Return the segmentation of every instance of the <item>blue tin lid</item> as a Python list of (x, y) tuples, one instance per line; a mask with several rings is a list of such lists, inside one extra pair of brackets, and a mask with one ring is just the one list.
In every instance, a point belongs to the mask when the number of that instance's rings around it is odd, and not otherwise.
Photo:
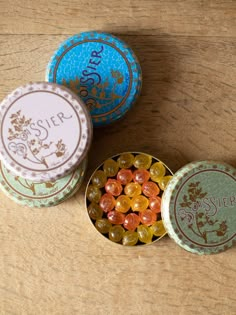
[(113, 122), (121, 118), (133, 105), (140, 93), (141, 89), (141, 67), (136, 57), (131, 49), (120, 39), (108, 33), (90, 32), (84, 32), (69, 38), (62, 43), (52, 57), (48, 65), (46, 73), (46, 81), (53, 82), (67, 86), (83, 99), (91, 114), (94, 126), (102, 126)]

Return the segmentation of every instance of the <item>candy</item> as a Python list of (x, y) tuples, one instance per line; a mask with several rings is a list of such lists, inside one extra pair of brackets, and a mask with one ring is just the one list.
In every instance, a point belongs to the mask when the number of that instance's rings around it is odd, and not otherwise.
[(97, 203), (92, 202), (88, 207), (88, 211), (89, 217), (95, 220), (98, 219), (102, 218), (103, 212), (103, 211)]
[(92, 178), (92, 181), (93, 185), (99, 188), (101, 188), (105, 186), (107, 179), (107, 177), (103, 170), (99, 170), (95, 172)]
[(136, 244), (138, 241), (138, 233), (133, 231), (126, 231), (123, 236), (122, 243), (123, 245), (128, 246), (132, 246), (136, 245)]
[(145, 225), (141, 225), (137, 227), (137, 231), (138, 235), (140, 241), (144, 243), (151, 243), (152, 241), (153, 234), (149, 227)]
[(117, 162), (112, 159), (109, 159), (105, 161), (103, 165), (103, 169), (107, 177), (112, 177), (116, 176), (117, 173), (119, 169), (119, 166)]
[(158, 237), (159, 236), (161, 236), (165, 234), (166, 232), (164, 227), (163, 224), (162, 220), (158, 221), (154, 223), (153, 224), (150, 228), (150, 229), (153, 234), (154, 235)]
[(100, 233), (104, 234), (108, 233), (110, 229), (112, 226), (112, 224), (107, 220), (109, 219), (102, 218), (97, 220), (96, 219), (95, 226)]
[(111, 222), (113, 224), (123, 224), (125, 219), (125, 215), (122, 213), (115, 210), (113, 211), (108, 212), (107, 217), (110, 223)]
[(131, 182), (132, 183), (127, 184), (124, 189), (125, 194), (130, 197), (134, 197), (140, 195), (142, 191), (141, 188), (141, 186), (139, 184)]
[(165, 176), (161, 178), (158, 183), (160, 188), (160, 189), (164, 191), (165, 190), (168, 183), (172, 177), (173, 176)]
[(124, 153), (120, 155), (117, 161), (119, 165), (120, 168), (129, 168), (133, 165), (134, 159), (134, 158), (133, 154), (129, 153)]
[(134, 231), (136, 229), (140, 222), (140, 218), (137, 214), (133, 213), (129, 213), (131, 214), (128, 214), (125, 218), (123, 226), (128, 230)]
[(155, 213), (151, 210), (149, 209), (147, 209), (143, 211), (139, 214), (141, 222), (144, 224), (149, 226), (150, 225), (154, 224), (155, 220), (156, 222), (157, 217), (156, 213)]
[(149, 200), (145, 197), (141, 195), (137, 196), (135, 196), (131, 201), (131, 207), (133, 211), (143, 211), (147, 208), (149, 204)]
[(152, 197), (158, 195), (160, 191), (160, 190), (157, 184), (153, 182), (149, 182), (151, 181), (144, 183), (142, 186), (142, 190), (144, 195), (148, 197)]
[(151, 166), (150, 171), (151, 179), (156, 182), (160, 182), (159, 181), (165, 174), (166, 170), (164, 166), (161, 162), (157, 162), (155, 163)]
[(144, 154), (139, 154), (135, 157), (133, 165), (137, 168), (140, 169), (149, 169), (151, 165), (152, 161), (152, 157), (150, 155)]
[(133, 174), (134, 182), (141, 184), (143, 184), (143, 183), (148, 181), (150, 177), (150, 172), (145, 169), (137, 169), (139, 170), (135, 170)]
[(122, 169), (118, 172), (117, 176), (117, 180), (123, 185), (125, 185), (131, 182), (133, 178), (133, 175), (131, 170), (123, 169)]
[(123, 189), (121, 183), (118, 181), (114, 179), (108, 179), (107, 183), (105, 184), (105, 188), (106, 192), (112, 194), (114, 196), (119, 196), (121, 193)]
[(116, 204), (115, 209), (120, 212), (125, 213), (129, 210), (131, 205), (131, 201), (129, 197), (125, 195), (120, 195), (116, 200)]
[(98, 203), (101, 197), (101, 191), (98, 187), (91, 185), (89, 187), (88, 185), (87, 191), (87, 195), (86, 195), (88, 200), (92, 202)]
[(112, 210), (115, 206), (115, 200), (113, 196), (111, 194), (107, 193), (105, 194), (101, 197), (100, 202), (99, 204), (101, 208), (104, 212), (108, 212)]
[(124, 228), (120, 225), (116, 225), (112, 226), (109, 230), (109, 239), (114, 242), (120, 242), (122, 239), (125, 232)]
[(156, 213), (160, 213), (161, 211), (161, 198), (158, 196), (153, 196), (155, 197), (151, 197), (149, 200), (149, 206), (152, 211)]

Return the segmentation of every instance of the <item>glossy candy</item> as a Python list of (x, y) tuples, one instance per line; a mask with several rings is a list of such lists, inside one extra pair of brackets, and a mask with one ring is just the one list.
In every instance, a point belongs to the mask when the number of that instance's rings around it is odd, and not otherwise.
[(122, 185), (126, 185), (132, 181), (133, 177), (132, 171), (127, 169), (121, 169), (118, 173), (117, 175), (117, 179)]
[(111, 194), (107, 193), (103, 195), (100, 200), (99, 204), (101, 208), (104, 212), (108, 212), (114, 209), (115, 205), (115, 200), (113, 196)]
[(92, 202), (88, 207), (88, 211), (89, 217), (95, 220), (102, 218), (103, 212), (103, 211), (97, 203)]
[(142, 190), (144, 195), (148, 197), (152, 197), (158, 195), (160, 191), (160, 190), (157, 184), (153, 182), (150, 181), (145, 183), (142, 186)]
[(149, 201), (145, 196), (139, 195), (140, 196), (135, 196), (131, 201), (131, 207), (133, 211), (145, 211), (143, 210), (147, 209), (148, 205), (149, 205)]
[(130, 214), (126, 215), (123, 226), (128, 230), (134, 231), (136, 229), (140, 222), (140, 218), (137, 214), (133, 213), (128, 213)]
[(160, 182), (158, 181), (165, 175), (166, 171), (165, 167), (164, 166), (161, 162), (157, 162), (155, 163), (150, 167), (150, 171), (151, 179), (156, 182)]
[(127, 184), (124, 189), (125, 194), (130, 197), (134, 197), (140, 195), (141, 195), (142, 189), (141, 191), (141, 186), (139, 184), (131, 182), (132, 183)]
[(111, 222), (113, 224), (123, 224), (125, 219), (125, 215), (122, 213), (115, 210), (113, 211), (108, 212), (107, 217), (110, 223)]
[(165, 190), (168, 183), (172, 177), (173, 176), (165, 176), (161, 178), (158, 183), (160, 188), (160, 189), (164, 191)]
[(133, 176), (134, 182), (141, 184), (142, 184), (148, 181), (150, 177), (150, 172), (145, 169), (139, 169), (134, 171)]
[(152, 211), (153, 210), (147, 209), (143, 211), (139, 214), (141, 222), (144, 224), (150, 226), (148, 225), (153, 225), (157, 218), (157, 214)]
[(116, 225), (112, 226), (109, 230), (109, 239), (114, 242), (120, 242), (122, 239), (125, 232), (124, 228), (120, 225)]
[(134, 159), (134, 155), (130, 153), (124, 153), (120, 155), (117, 161), (119, 165), (120, 168), (129, 168), (133, 165)]
[(133, 163), (136, 168), (141, 169), (149, 169), (151, 165), (152, 161), (152, 157), (150, 155), (144, 154), (140, 154), (136, 155), (136, 156), (134, 160), (134, 163)]
[(160, 213), (161, 211), (161, 198), (158, 196), (153, 196), (155, 197), (151, 197), (149, 200), (149, 206), (152, 211), (156, 213)]
[(108, 179), (107, 183), (105, 184), (105, 188), (106, 192), (112, 194), (114, 196), (119, 196), (121, 193), (123, 189), (123, 188), (120, 182), (114, 179)]
[(132, 246), (136, 245), (136, 244), (138, 241), (138, 233), (133, 231), (126, 231), (123, 236), (122, 243), (123, 245), (128, 246)]
[(163, 224), (162, 220), (158, 221), (156, 221), (151, 227), (150, 225), (150, 229), (153, 234), (154, 235), (158, 237), (164, 235), (166, 232), (164, 227)]
[(131, 201), (129, 197), (125, 195), (120, 195), (116, 200), (116, 204), (115, 209), (120, 212), (125, 213), (129, 210), (131, 205)]
[(104, 234), (108, 233), (110, 229), (112, 226), (112, 224), (107, 220), (109, 219), (102, 218), (97, 220), (96, 219), (95, 225), (97, 229), (100, 233)]
[(153, 234), (149, 227), (145, 225), (140, 225), (137, 227), (137, 231), (138, 235), (140, 241), (144, 243), (151, 243), (152, 241)]
[(104, 187), (107, 181), (107, 177), (104, 171), (100, 170), (97, 170), (94, 174), (92, 178), (92, 181), (93, 185), (99, 188), (100, 188)]
[(98, 187), (91, 185), (89, 187), (88, 185), (87, 191), (87, 195), (86, 195), (88, 200), (92, 202), (98, 203), (101, 197), (101, 191)]
[(105, 161), (103, 165), (103, 169), (107, 177), (112, 177), (116, 176), (117, 173), (119, 169), (119, 166), (117, 162), (112, 159), (109, 159)]

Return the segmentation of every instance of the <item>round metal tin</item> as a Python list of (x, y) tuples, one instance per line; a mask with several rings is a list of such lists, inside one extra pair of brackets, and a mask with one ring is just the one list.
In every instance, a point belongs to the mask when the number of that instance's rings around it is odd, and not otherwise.
[(64, 201), (72, 196), (79, 188), (83, 180), (87, 164), (87, 159), (84, 159), (78, 168), (68, 175), (55, 181), (49, 181), (44, 183), (34, 182), (15, 175), (11, 172), (5, 168), (3, 164), (0, 164), (0, 189), (11, 199), (21, 205), (31, 207), (49, 207), (54, 206)]
[[(134, 180), (133, 177), (135, 173), (134, 172), (141, 169), (142, 171), (144, 165), (141, 165), (141, 168), (137, 167), (134, 161), (123, 165), (120, 158), (128, 154), (135, 158), (140, 155), (148, 157), (150, 161), (151, 165), (158, 162), (162, 165), (165, 170), (165, 174), (162, 176), (172, 176), (173, 174), (169, 168), (162, 162), (158, 159), (152, 156), (145, 153), (137, 152), (126, 152), (119, 154), (115, 155), (109, 158), (96, 168), (89, 180), (86, 190), (86, 195), (85, 199), (86, 207), (88, 211), (88, 216), (92, 223), (98, 231), (100, 235), (104, 236), (108, 240), (112, 241), (117, 244), (122, 245), (131, 245), (129, 244), (124, 244), (123, 239), (118, 240), (114, 240), (109, 237), (110, 230), (101, 232), (99, 225), (99, 222), (102, 224), (102, 221), (98, 220), (102, 219), (105, 223), (109, 215), (109, 212), (107, 213), (100, 208), (100, 204), (102, 197), (106, 192), (105, 184), (96, 184), (96, 180), (94, 178), (99, 171), (104, 177), (106, 166), (106, 162), (112, 160), (114, 165), (113, 165), (116, 169), (113, 174), (109, 174), (105, 176), (106, 182), (109, 180), (117, 180), (119, 172), (124, 169), (129, 171), (133, 174), (131, 182), (132, 184)], [(156, 236), (153, 234), (151, 239), (147, 242), (142, 242), (139, 238), (135, 246), (140, 245), (144, 245), (149, 244), (155, 242), (159, 240), (167, 234), (162, 223), (161, 214), (161, 209), (156, 213), (156, 220), (159, 229)], [(123, 228), (124, 232), (132, 231), (136, 233), (139, 225), (144, 225), (140, 220), (140, 224), (135, 228), (131, 230), (127, 228), (124, 223), (117, 224), (113, 223), (108, 223), (112, 229), (118, 225), (119, 225)], [(98, 197), (95, 201), (91, 201), (88, 193), (92, 186), (96, 191), (98, 193)], [(129, 210), (121, 214), (126, 217), (130, 214), (140, 215), (140, 211), (134, 211), (130, 208)], [(126, 185), (122, 182), (122, 192), (118, 195), (114, 196), (115, 201), (117, 206), (117, 201), (120, 195), (126, 195), (125, 189)], [(91, 213), (90, 208), (91, 204), (95, 205), (98, 209), (98, 213)], [(149, 178), (143, 182), (151, 182), (159, 185), (161, 184)], [(158, 197), (162, 197), (163, 190), (160, 187), (160, 191)], [(147, 198), (149, 202), (148, 209), (150, 213), (150, 198), (148, 196)], [(148, 229), (152, 228), (152, 224), (147, 224)], [(115, 210), (116, 207), (115, 204), (111, 212)], [(140, 192), (141, 196), (144, 196), (144, 192)], [(149, 170), (150, 166), (146, 169)], [(140, 184), (140, 190), (142, 185)]]
[(141, 75), (141, 67), (132, 49), (124, 42), (118, 38), (108, 33), (90, 32), (84, 32), (69, 38), (62, 43), (52, 57), (48, 65), (46, 73), (46, 81), (53, 82), (66, 86), (72, 90), (80, 97), (81, 97), (87, 106), (91, 114), (94, 126), (102, 126), (113, 122), (121, 118), (133, 105), (140, 93), (142, 80)]
[(213, 254), (223, 251), (232, 246), (236, 238), (236, 170), (231, 166), (226, 164), (213, 161), (200, 161), (188, 164), (174, 174), (172, 179), (168, 184), (162, 199), (162, 216), (165, 227), (170, 237), (179, 245), (190, 252), (200, 254)]
[(78, 166), (85, 157), (89, 149), (92, 137), (92, 124), (90, 116), (84, 104), (80, 98), (67, 88), (56, 84), (41, 82), (36, 82), (18, 88), (5, 98), (1, 104), (0, 113), (0, 125), (1, 129), (0, 146), (0, 157), (6, 168), (10, 170), (16, 175), (35, 182), (44, 182), (53, 181), (70, 173)]

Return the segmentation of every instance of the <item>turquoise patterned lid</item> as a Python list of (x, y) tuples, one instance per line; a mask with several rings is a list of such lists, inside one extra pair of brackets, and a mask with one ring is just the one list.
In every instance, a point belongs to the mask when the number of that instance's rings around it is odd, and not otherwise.
[(222, 163), (211, 161), (192, 162), (175, 173), (174, 177), (169, 182), (162, 198), (162, 216), (166, 230), (171, 238), (179, 245), (185, 249), (193, 253), (204, 254), (211, 254), (223, 251), (231, 247), (236, 240), (236, 169), (229, 165)]
[(14, 201), (24, 206), (33, 207), (47, 207), (54, 206), (62, 202), (72, 196), (80, 187), (84, 177), (87, 164), (87, 159), (85, 159), (75, 171), (70, 174), (55, 181), (50, 181), (42, 183), (38, 182), (34, 182), (21, 177), (17, 176), (12, 173), (0, 162), (0, 189), (10, 198)]
[(120, 39), (108, 33), (90, 32), (84, 32), (69, 38), (62, 43), (52, 57), (48, 65), (46, 75), (46, 81), (53, 82), (64, 85), (74, 91), (77, 95), (83, 99), (91, 114), (94, 126), (100, 126), (109, 124), (121, 118), (129, 110), (136, 100), (140, 93), (141, 87), (141, 69), (138, 61), (133, 51)]

